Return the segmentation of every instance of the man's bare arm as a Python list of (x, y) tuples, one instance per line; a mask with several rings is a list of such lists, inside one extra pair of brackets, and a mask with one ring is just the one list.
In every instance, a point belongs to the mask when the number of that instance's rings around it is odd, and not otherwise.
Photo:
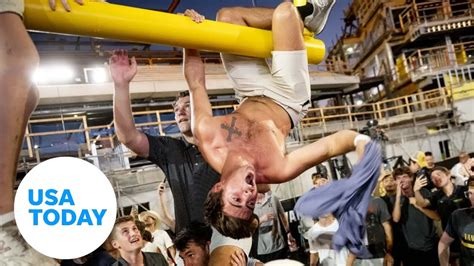
[(437, 211), (431, 210), (427, 208), (419, 207), (418, 209), (429, 218), (435, 221), (439, 221), (440, 219), (440, 217)]
[[(341, 155), (355, 150), (354, 141), (358, 133), (350, 130), (343, 130), (305, 146), (294, 151), (285, 156), (284, 160), (280, 167), (274, 167), (276, 171), (274, 171), (272, 175), (268, 175), (274, 178), (273, 182), (279, 183), (288, 181), (296, 177), (309, 168), (335, 156)], [(363, 147), (367, 141), (359, 141), (357, 147), (357, 152), (360, 156), (363, 152)]]
[(130, 100), (130, 94), (129, 89), (130, 83), (137, 71), (137, 65), (134, 57), (129, 62), (128, 53), (124, 50), (116, 50), (109, 60), (109, 66), (112, 78), (114, 82), (114, 93), (113, 104), (115, 127), (117, 136), (120, 142), (122, 143), (138, 155), (146, 158), (149, 154), (149, 145), (148, 140), (144, 133), (136, 129), (133, 118)]
[(413, 186), (416, 202), (416, 204), (421, 207), (426, 207), (430, 206), (430, 202), (428, 199), (424, 198), (420, 191), (421, 189), (427, 185), (427, 181), (426, 177), (420, 177), (422, 178), (417, 178), (415, 179), (414, 188)]
[(189, 88), (191, 107), (191, 116), (192, 114), (191, 124), (193, 133), (198, 145), (204, 136), (202, 134), (205, 130), (206, 124), (212, 116), (212, 109), (208, 97), (205, 84), (205, 73), (204, 66), (198, 50), (193, 49), (184, 49), (184, 74)]
[(440, 264), (440, 266), (448, 266), (449, 264), (449, 260), (450, 252), (449, 248), (454, 239), (449, 236), (446, 232), (443, 232), (443, 234), (438, 244), (438, 253)]
[(401, 185), (400, 180), (398, 180), (396, 181), (397, 185), (397, 188), (394, 206), (394, 208), (392, 212), (392, 220), (396, 223), (398, 223), (400, 221), (401, 217)]
[(166, 204), (167, 198), (165, 194), (165, 187), (164, 182), (161, 182), (158, 187), (158, 192), (160, 200), (160, 204), (162, 213), (159, 213), (162, 219), (162, 222), (172, 229), (172, 231), (176, 233), (175, 230), (175, 220), (171, 215)]
[(205, 86), (204, 65), (197, 50), (191, 49), (185, 49), (184, 58), (184, 74), (189, 87), (191, 108), (191, 126), (195, 142), (198, 146), (205, 159), (212, 167), (212, 168), (221, 173), (224, 161), (221, 152), (216, 146), (220, 139), (216, 137), (216, 129), (219, 128), (219, 118), (213, 118), (211, 105), (209, 101)]
[(316, 266), (318, 265), (319, 257), (319, 253), (310, 253), (310, 266)]
[(393, 258), (391, 254), (392, 254), (393, 243), (393, 239), (392, 228), (389, 221), (387, 221), (382, 223), (383, 228), (384, 228), (386, 244), (386, 253), (384, 257), (384, 265), (393, 265)]

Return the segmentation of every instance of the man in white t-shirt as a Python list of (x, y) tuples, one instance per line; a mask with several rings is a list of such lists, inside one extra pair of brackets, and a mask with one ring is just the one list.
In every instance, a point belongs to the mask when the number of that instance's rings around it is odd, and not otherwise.
[(172, 241), (167, 232), (159, 229), (160, 220), (158, 216), (155, 212), (151, 211), (146, 211), (139, 214), (139, 219), (145, 223), (146, 229), (151, 233), (153, 237), (153, 241), (152, 243), (156, 245), (160, 250), (160, 251), (171, 266), (175, 264), (176, 250)]
[(459, 186), (464, 186), (469, 177), (470, 176), (474, 174), (471, 169), (474, 165), (474, 160), (470, 157), (468, 153), (463, 151), (459, 155), (459, 162), (451, 168), (451, 175), (455, 177), (455, 181), (454, 183)]
[(330, 214), (319, 218), (319, 219), (304, 236), (308, 239), (310, 250), (310, 265), (313, 266), (319, 265), (326, 266), (345, 266), (349, 253), (345, 247), (339, 251), (334, 250), (332, 247), (332, 239), (339, 227), (339, 224), (337, 220), (333, 215)]

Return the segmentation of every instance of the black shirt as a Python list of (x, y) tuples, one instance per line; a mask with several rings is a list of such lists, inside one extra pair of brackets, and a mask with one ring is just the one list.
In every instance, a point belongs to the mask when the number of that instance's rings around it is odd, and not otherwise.
[(474, 265), (474, 208), (466, 208), (464, 209), (460, 209), (453, 212), (449, 220), (445, 231), (451, 238), (455, 239), (459, 239), (461, 243), (461, 256), (460, 260), (462, 266), (470, 266)]
[(367, 248), (372, 255), (372, 258), (383, 258), (386, 253), (386, 237), (384, 228), (382, 224), (391, 220), (391, 216), (388, 211), (386, 204), (381, 198), (376, 198), (372, 197), (369, 205), (366, 217), (366, 227), (368, 244)]
[[(144, 265), (147, 266), (166, 266), (170, 265), (168, 263), (162, 254), (158, 253), (150, 252), (142, 252), (144, 259)], [(128, 262), (121, 257), (117, 258), (119, 259), (111, 266), (126, 266), (130, 265)]]
[(149, 143), (149, 155), (148, 159), (159, 166), (165, 174), (170, 185), (174, 200), (174, 204), (176, 223), (175, 233), (180, 232), (183, 228), (189, 226), (191, 221), (195, 221), (204, 222), (203, 208), (208, 193), (214, 184), (218, 182), (220, 178), (220, 174), (213, 170), (209, 164), (204, 159), (196, 146), (185, 141), (184, 138), (174, 138), (163, 136), (153, 136), (147, 135)]
[(104, 248), (100, 247), (94, 251), (90, 254), (86, 256), (86, 262), (84, 263), (78, 264), (80, 263), (75, 263), (74, 260), (62, 260), (60, 264), (62, 266), (80, 266), (78, 265), (85, 266), (109, 266), (116, 262), (116, 259), (109, 254)]
[(468, 190), (466, 186), (455, 186), (453, 192), (449, 197), (445, 195), (443, 191), (440, 189), (432, 193), (428, 198), (432, 209), (436, 210), (440, 216), (442, 224), (442, 228), (445, 229), (451, 214), (457, 209), (470, 207), (470, 201), (464, 196), (464, 192)]
[[(422, 251), (429, 251), (437, 248), (438, 243), (438, 239), (435, 227), (432, 219), (428, 217), (422, 212), (411, 204), (410, 205), (409, 200), (406, 196), (401, 196), (401, 215), (399, 223), (405, 239), (408, 246), (411, 249)], [(422, 195), (424, 190), (421, 190)]]

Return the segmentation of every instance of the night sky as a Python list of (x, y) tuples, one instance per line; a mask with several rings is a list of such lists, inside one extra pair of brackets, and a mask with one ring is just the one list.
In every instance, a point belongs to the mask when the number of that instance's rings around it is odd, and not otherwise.
[[(191, 8), (196, 10), (205, 16), (210, 19), (215, 19), (215, 15), (220, 8), (232, 6), (244, 6), (249, 7), (253, 5), (252, 0), (181, 0), (176, 12), (183, 12), (186, 8)], [(337, 1), (328, 20), (328, 22), (323, 32), (317, 37), (324, 41), (327, 47), (331, 47), (332, 45), (342, 33), (343, 21), (343, 11), (346, 9), (350, 2), (349, 0), (337, 0)], [(155, 0), (110, 0), (107, 2), (142, 8), (161, 10), (167, 9), (168, 6), (171, 1)], [(277, 0), (253, 0), (257, 6), (268, 7), (276, 7), (281, 1)]]

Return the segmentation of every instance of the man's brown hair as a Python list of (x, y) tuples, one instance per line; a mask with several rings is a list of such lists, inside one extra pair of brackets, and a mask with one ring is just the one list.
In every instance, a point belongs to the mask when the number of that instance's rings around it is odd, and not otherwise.
[(431, 168), (431, 173), (433, 173), (435, 171), (440, 171), (445, 173), (446, 175), (451, 176), (451, 175), (450, 171), (446, 168), (441, 166), (435, 166), (432, 170)]
[(135, 222), (135, 218), (134, 220), (133, 216), (128, 215), (126, 216), (122, 216), (117, 218), (114, 224), (114, 226), (109, 238), (112, 239), (116, 239), (115, 237), (115, 233), (117, 226), (123, 223), (128, 222)]
[(223, 235), (236, 239), (239, 239), (251, 237), (256, 229), (258, 228), (258, 216), (252, 213), (252, 216), (247, 220), (242, 219), (225, 215), (223, 211), (222, 190), (218, 192), (210, 191), (204, 204), (204, 214), (206, 221), (210, 224), (219, 232)]
[(173, 109), (174, 108), (179, 99), (182, 98), (189, 96), (190, 96), (189, 91), (185, 90), (187, 91), (182, 91), (178, 93), (178, 94), (175, 98), (172, 104)]
[(401, 167), (394, 169), (393, 174), (394, 179), (396, 180), (398, 175), (399, 176), (406, 174), (410, 177), (412, 177), (414, 176), (412, 172), (411, 172), (409, 167), (405, 166), (403, 167)]

